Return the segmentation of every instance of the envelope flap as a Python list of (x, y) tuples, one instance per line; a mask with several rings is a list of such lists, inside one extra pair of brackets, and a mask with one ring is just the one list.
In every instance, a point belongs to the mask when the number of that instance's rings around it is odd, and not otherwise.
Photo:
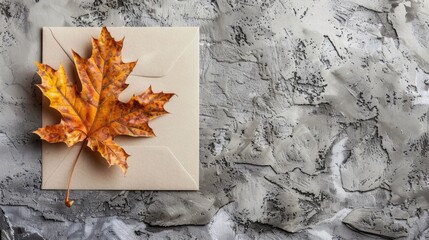
[[(82, 155), (82, 160), (77, 164), (74, 179), (71, 189), (88, 189), (93, 188), (111, 190), (138, 190), (143, 188), (147, 190), (173, 190), (177, 189), (186, 190), (198, 190), (198, 184), (181, 164), (168, 147), (150, 147), (129, 146), (125, 149), (131, 155), (128, 160), (130, 167), (125, 177), (121, 170), (116, 167), (109, 168), (105, 160), (95, 153), (85, 149)], [(44, 165), (42, 189), (67, 189), (67, 177), (73, 164), (73, 160), (80, 147), (72, 148), (68, 148), (62, 144), (51, 145), (53, 144), (44, 143), (43, 155), (54, 155), (58, 156), (65, 152), (65, 156), (53, 165), (48, 166)], [(85, 181), (80, 181), (80, 179), (85, 179)]]
[[(167, 75), (181, 56), (191, 44), (198, 40), (199, 30), (197, 27), (150, 27), (142, 29), (138, 31), (130, 31), (131, 27), (109, 27), (109, 31), (116, 40), (124, 38), (126, 30), (126, 37), (124, 41), (123, 56), (123, 61), (126, 62), (138, 60), (138, 63), (134, 69), (132, 75), (148, 77), (162, 77)], [(72, 49), (84, 57), (90, 57), (91, 44), (81, 44), (81, 42), (75, 40), (76, 38), (83, 39), (97, 38), (102, 28), (88, 28), (90, 27), (79, 28), (49, 27), (43, 31), (50, 31), (53, 37), (67, 55), (72, 59), (71, 51)]]

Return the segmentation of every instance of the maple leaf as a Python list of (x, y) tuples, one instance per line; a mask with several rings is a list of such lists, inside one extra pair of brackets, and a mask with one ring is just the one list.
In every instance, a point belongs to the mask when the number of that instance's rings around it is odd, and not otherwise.
[[(68, 80), (62, 64), (57, 71), (45, 64), (36, 63), (42, 82), (37, 85), (45, 96), (50, 100), (50, 106), (61, 113), (61, 121), (57, 124), (40, 128), (34, 132), (43, 139), (51, 143), (64, 142), (70, 147), (79, 142), (84, 141), (75, 161), (75, 166), (84, 145), (86, 145), (94, 151), (98, 151), (107, 161), (109, 165), (118, 165), (126, 174), (128, 153), (114, 141), (115, 136), (122, 135), (137, 137), (155, 137), (153, 130), (149, 127), (148, 122), (155, 118), (168, 113), (164, 108), (164, 104), (175, 94), (171, 93), (154, 93), (150, 86), (145, 92), (133, 97), (126, 103), (119, 101), (118, 96), (128, 86), (126, 80), (138, 61), (126, 63), (122, 62), (122, 56), (121, 52), (124, 39), (116, 41), (112, 38), (107, 28), (103, 26), (99, 39), (92, 39), (92, 56), (86, 60), (73, 51), (73, 58), (80, 81), (81, 87), (79, 92), (77, 85)], [(72, 174), (74, 169), (73, 167), (69, 182), (66, 198), (66, 205), (70, 207), (74, 201), (68, 199)]]

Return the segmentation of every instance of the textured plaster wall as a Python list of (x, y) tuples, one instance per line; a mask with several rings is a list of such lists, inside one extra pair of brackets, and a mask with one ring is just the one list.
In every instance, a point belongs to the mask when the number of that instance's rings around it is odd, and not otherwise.
[[(429, 93), (429, 4), (427, 0), (273, 0), (131, 1), (127, 0), (65, 1), (20, 1), (0, 0), (0, 219), (1, 239), (161, 239), (169, 237), (173, 239), (358, 239), (398, 238), (413, 239), (429, 239), (429, 137), (428, 133)], [(200, 154), (201, 192), (116, 191), (74, 191), (75, 206), (70, 209), (63, 206), (64, 191), (41, 191), (41, 142), (31, 132), (41, 125), (41, 95), (32, 85), (39, 81), (33, 62), (41, 58), (41, 26), (200, 26), (201, 35), (200, 122)]]

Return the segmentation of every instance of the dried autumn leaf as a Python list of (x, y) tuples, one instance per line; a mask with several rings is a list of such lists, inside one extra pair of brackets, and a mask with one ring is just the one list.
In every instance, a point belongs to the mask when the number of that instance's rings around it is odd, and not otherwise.
[[(163, 106), (175, 94), (162, 92), (154, 93), (150, 87), (140, 95), (134, 96), (126, 103), (119, 101), (118, 96), (127, 87), (126, 80), (137, 62), (123, 63), (121, 52), (124, 39), (116, 41), (112, 38), (106, 27), (103, 26), (99, 39), (92, 39), (92, 56), (86, 60), (73, 51), (73, 55), (81, 86), (81, 91), (78, 91), (77, 86), (68, 80), (64, 69), (61, 65), (57, 71), (45, 64), (37, 63), (38, 73), (42, 79), (42, 83), (37, 85), (50, 101), (50, 106), (60, 112), (62, 117), (61, 122), (55, 125), (46, 126), (35, 131), (42, 139), (51, 143), (64, 142), (70, 147), (81, 141), (85, 141), (82, 146), (86, 145), (94, 151), (98, 151), (107, 161), (109, 165), (118, 165), (126, 174), (128, 153), (114, 141), (115, 136), (122, 135), (137, 137), (153, 137), (155, 132), (148, 126), (149, 121), (167, 113)], [(66, 198), (66, 205), (71, 206), (74, 202), (68, 199), (72, 171)], [(81, 148), (76, 159), (75, 164), (81, 152)]]

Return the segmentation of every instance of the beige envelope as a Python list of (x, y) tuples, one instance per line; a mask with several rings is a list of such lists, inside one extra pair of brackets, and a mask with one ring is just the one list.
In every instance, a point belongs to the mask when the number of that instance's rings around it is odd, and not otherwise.
[[(153, 27), (147, 28), (117, 27), (107, 27), (116, 41), (125, 37), (123, 52), (123, 62), (139, 60), (128, 80), (129, 86), (119, 97), (121, 101), (127, 101), (134, 94), (139, 94), (151, 86), (154, 92), (162, 91), (177, 93), (164, 107), (171, 113), (153, 120), (149, 123), (157, 137), (147, 138), (118, 137), (114, 139), (131, 155), (128, 159), (129, 170), (125, 176), (119, 167), (113, 166), (109, 168), (107, 162), (87, 147), (82, 153), (76, 167), (71, 185), (71, 189), (107, 189), (130, 190), (199, 190), (199, 29), (195, 27)], [(56, 69), (62, 64), (65, 68), (69, 79), (76, 79), (77, 74), (72, 61), (72, 49), (84, 57), (89, 57), (91, 49), (91, 37), (98, 38), (102, 28), (52, 27), (43, 27), (43, 57), (42, 61)], [(63, 143), (54, 144), (43, 142), (42, 159), (42, 189), (66, 189), (73, 162), (78, 152), (80, 145), (69, 148)], [(48, 107), (48, 101), (44, 97), (42, 119), (43, 125), (58, 123), (60, 114)]]

